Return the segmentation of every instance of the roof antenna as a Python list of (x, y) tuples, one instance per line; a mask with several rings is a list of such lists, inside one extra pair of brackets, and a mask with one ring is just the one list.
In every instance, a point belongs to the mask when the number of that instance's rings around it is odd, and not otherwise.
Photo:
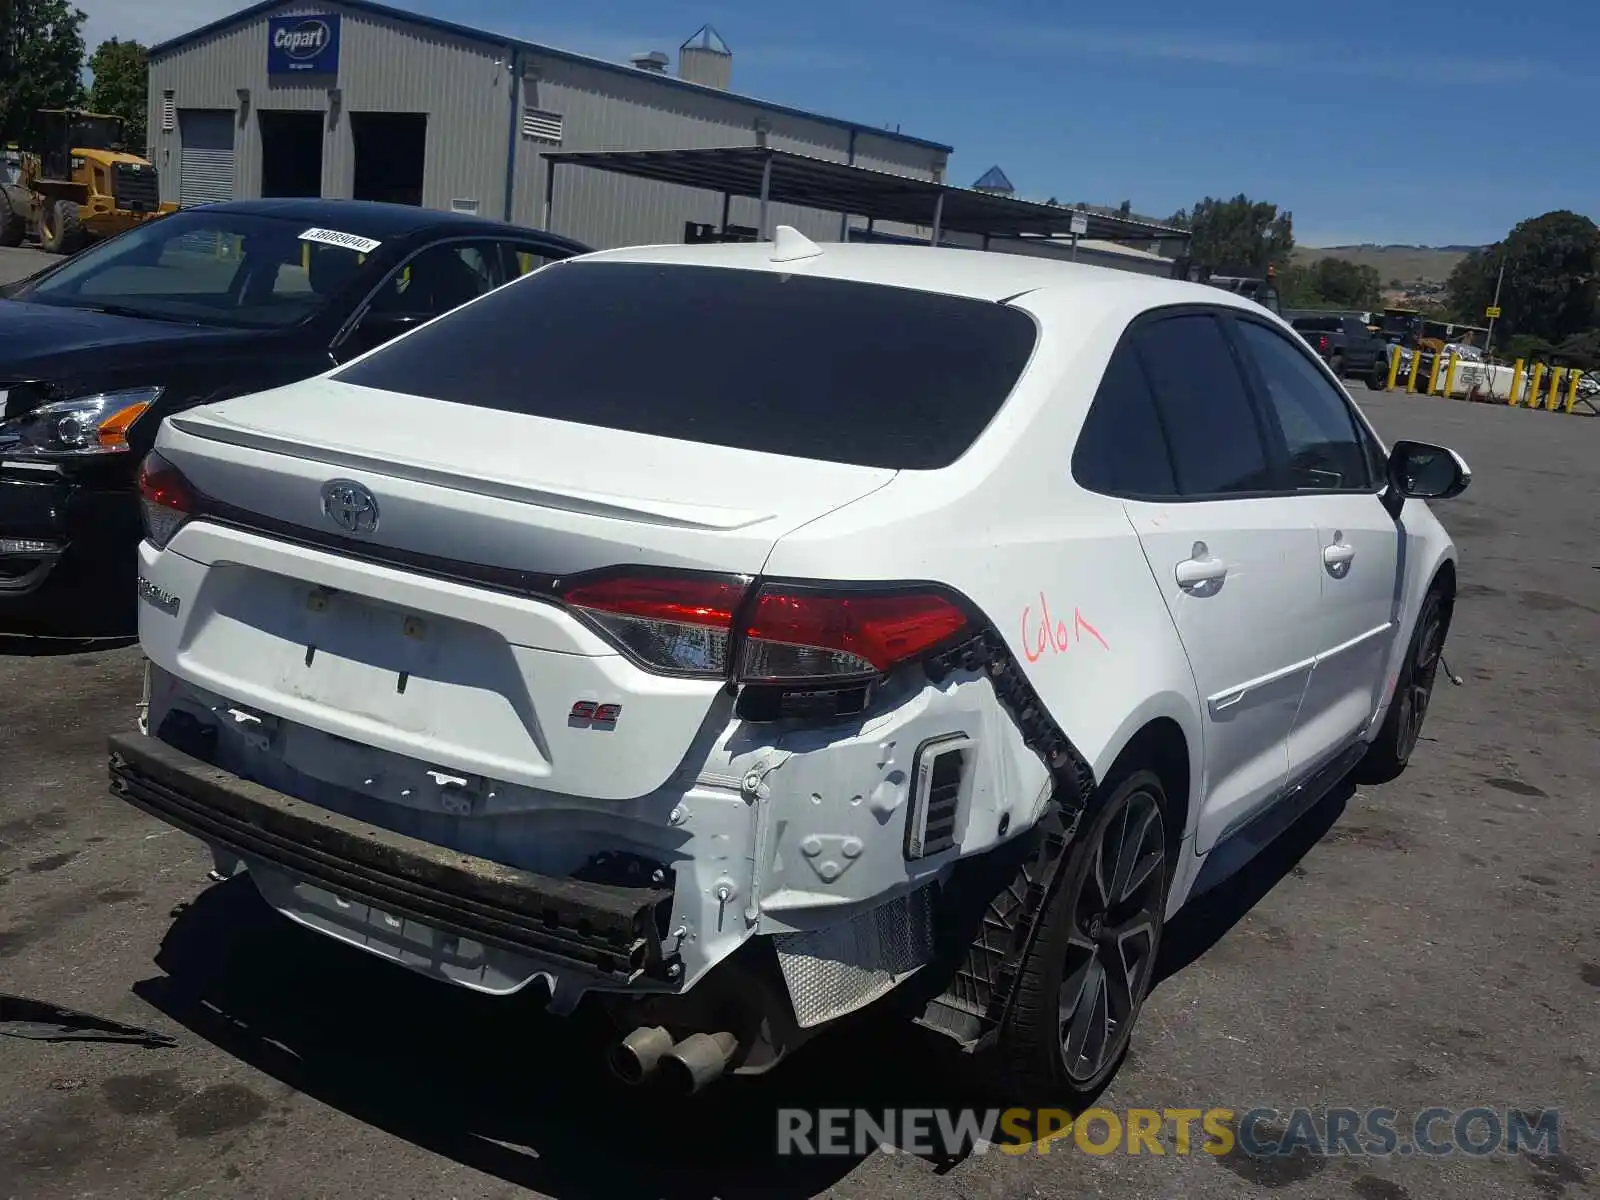
[(822, 248), (789, 225), (777, 225), (774, 234), (774, 246), (769, 260), (776, 262), (793, 261), (817, 256), (823, 253)]

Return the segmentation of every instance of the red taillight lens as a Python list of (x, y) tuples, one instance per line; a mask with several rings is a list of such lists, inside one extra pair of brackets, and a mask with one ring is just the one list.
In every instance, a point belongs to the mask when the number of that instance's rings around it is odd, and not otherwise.
[(747, 621), (739, 678), (742, 683), (826, 683), (874, 677), (932, 650), (967, 627), (967, 616), (955, 604), (936, 594), (912, 591), (879, 594), (815, 591), (768, 585), (762, 587)]
[(142, 462), (137, 484), (142, 504), (144, 529), (147, 539), (158, 549), (163, 549), (180, 527), (198, 511), (198, 498), (193, 488), (177, 468), (152, 450)]
[(727, 675), (728, 649), (735, 611), (749, 588), (746, 579), (633, 575), (613, 577), (592, 582), (578, 581), (560, 593), (567, 604), (585, 614), (648, 667), (675, 673), (711, 676)]
[(1318, 347), (1320, 352), (1326, 352), (1329, 347), (1329, 339), (1325, 336), (1320, 336), (1318, 340)]

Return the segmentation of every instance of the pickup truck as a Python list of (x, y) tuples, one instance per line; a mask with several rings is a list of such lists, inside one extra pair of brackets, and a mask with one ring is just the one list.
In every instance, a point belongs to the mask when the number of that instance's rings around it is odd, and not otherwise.
[(1389, 348), (1385, 340), (1371, 332), (1363, 321), (1355, 316), (1294, 316), (1289, 323), (1340, 378), (1362, 378), (1372, 390), (1383, 390), (1387, 382)]

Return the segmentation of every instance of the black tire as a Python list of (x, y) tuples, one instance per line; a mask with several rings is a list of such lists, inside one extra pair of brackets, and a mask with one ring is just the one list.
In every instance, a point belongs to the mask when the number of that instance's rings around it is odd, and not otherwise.
[(1443, 586), (1436, 583), (1423, 600), (1383, 725), (1352, 774), (1358, 783), (1381, 783), (1391, 781), (1403, 772), (1415, 750), (1428, 709), (1452, 615), (1451, 601)]
[(1338, 378), (1342, 379), (1346, 376), (1345, 365), (1345, 359), (1342, 353), (1336, 351), (1331, 357), (1329, 361), (1329, 365), (1332, 371)]
[(0, 247), (12, 248), (21, 245), (25, 237), (27, 221), (13, 209), (9, 196), (0, 190)]
[(1381, 356), (1376, 358), (1365, 378), (1366, 385), (1369, 390), (1380, 391), (1387, 391), (1388, 368), (1389, 364)]
[(54, 206), (54, 245), (52, 249), (57, 253), (70, 256), (78, 251), (86, 241), (86, 236), (82, 227), (79, 206), (69, 200), (60, 200)]
[[(1016, 996), (991, 1063), (996, 1082), (1018, 1100), (1089, 1102), (1118, 1068), (1154, 976), (1171, 880), (1174, 833), (1168, 829), (1168, 805), (1159, 778), (1140, 768), (1106, 784), (1073, 843), (1055, 888), (1042, 913), (1040, 927), (1019, 971)], [(1125, 893), (1121, 902), (1104, 903), (1107, 888)], [(1134, 846), (1133, 858), (1117, 858), (1116, 850)], [(1076, 982), (1076, 998), (1068, 1007), (1067, 985)], [(1117, 878), (1124, 873), (1137, 884), (1126, 886)], [(1111, 867), (1105, 867), (1107, 849), (1113, 850)], [(1119, 975), (1106, 968), (1122, 963)]]

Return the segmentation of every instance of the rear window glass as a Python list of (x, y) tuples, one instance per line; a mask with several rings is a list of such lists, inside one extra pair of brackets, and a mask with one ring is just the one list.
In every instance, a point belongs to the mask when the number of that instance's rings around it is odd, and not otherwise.
[(752, 270), (648, 264), (562, 262), (492, 293), (335, 374), (346, 383), (583, 424), (790, 456), (895, 469), (937, 469), (960, 457), (998, 412), (1028, 362), (1037, 331), (1029, 315), (1001, 304), (871, 284)]

